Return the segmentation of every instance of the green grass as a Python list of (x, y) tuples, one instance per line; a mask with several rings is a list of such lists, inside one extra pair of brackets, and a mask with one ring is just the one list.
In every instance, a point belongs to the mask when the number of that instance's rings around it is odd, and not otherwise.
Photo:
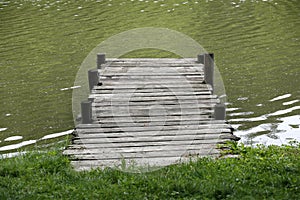
[(111, 169), (95, 170), (88, 172), (77, 172), (72, 169), (69, 159), (61, 154), (57, 148), (42, 153), (36, 152), (13, 158), (1, 160), (0, 169), (0, 199), (290, 199), (298, 199), (300, 195), (300, 145), (296, 144), (282, 147), (275, 146), (251, 148), (234, 143), (229, 145), (232, 150), (228, 152), (241, 154), (239, 158), (227, 158), (214, 160), (209, 158), (202, 158), (197, 161), (184, 164), (169, 166), (153, 172), (136, 174)]

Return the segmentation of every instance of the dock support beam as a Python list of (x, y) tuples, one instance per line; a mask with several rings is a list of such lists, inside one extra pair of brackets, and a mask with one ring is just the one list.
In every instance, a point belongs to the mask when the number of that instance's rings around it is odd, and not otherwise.
[(104, 64), (106, 61), (106, 57), (104, 53), (98, 53), (97, 56), (97, 68), (100, 69), (101, 69), (101, 64)]
[(214, 112), (214, 116), (215, 120), (225, 120), (226, 116), (225, 104), (221, 103), (219, 103), (215, 105)]
[(204, 81), (206, 84), (210, 84), (214, 90), (214, 54), (212, 53), (205, 53), (207, 54), (202, 54), (197, 56), (197, 62), (203, 64), (204, 66)]
[(92, 69), (88, 71), (88, 77), (89, 85), (89, 89), (92, 90), (95, 85), (98, 85), (99, 79), (98, 74), (98, 70), (96, 69)]
[(208, 54), (205, 54), (204, 59), (204, 75), (205, 83), (210, 84), (214, 90), (214, 54), (212, 53)]
[(92, 123), (92, 108), (91, 110), (92, 102), (90, 101), (82, 101), (81, 104), (81, 112), (82, 120), (82, 124), (88, 124)]

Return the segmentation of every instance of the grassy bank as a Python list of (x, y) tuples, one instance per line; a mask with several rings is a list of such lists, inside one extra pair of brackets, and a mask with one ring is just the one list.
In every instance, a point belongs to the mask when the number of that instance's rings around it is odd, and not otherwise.
[(252, 148), (241, 146), (231, 145), (231, 152), (241, 154), (240, 158), (231, 158), (212, 160), (208, 158), (200, 159), (196, 162), (171, 166), (150, 173), (138, 174), (126, 173), (119, 171), (110, 169), (102, 170), (95, 170), (88, 172), (75, 172), (72, 168), (68, 159), (61, 154), (60, 150), (53, 149), (43, 153), (36, 152), (13, 158), (1, 160), (0, 169), (0, 199), (290, 199), (298, 199), (300, 195), (300, 144), (292, 146), (286, 146), (280, 147), (276, 146)]

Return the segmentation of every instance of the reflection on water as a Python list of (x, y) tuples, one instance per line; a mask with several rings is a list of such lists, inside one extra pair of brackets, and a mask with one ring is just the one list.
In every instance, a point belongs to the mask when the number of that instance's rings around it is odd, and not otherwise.
[[(26, 146), (37, 143), (38, 142), (43, 140), (47, 140), (64, 136), (72, 134), (74, 130), (73, 129), (71, 130), (65, 131), (63, 132), (55, 133), (43, 136), (42, 138), (35, 140), (22, 141), (22, 142), (16, 144), (8, 145), (0, 147), (0, 154), (2, 150), (3, 151), (15, 150), (20, 148)], [(12, 136), (5, 139), (3, 140), (6, 141), (12, 141), (19, 140), (23, 138), (22, 136)]]
[[(243, 139), (239, 141), (249, 145), (262, 144), (269, 145), (274, 144), (278, 145), (287, 144), (292, 141), (300, 141), (300, 114), (293, 115), (293, 113), (299, 113), (300, 105), (291, 107), (276, 111), (272, 113), (268, 113), (260, 116), (247, 118), (246, 115), (250, 114), (254, 114), (254, 112), (233, 112), (240, 109), (236, 108), (230, 109), (229, 107), (226, 111), (230, 113), (227, 115), (231, 117), (238, 116), (243, 116), (243, 118), (235, 118), (228, 120), (235, 124), (232, 126), (238, 130), (234, 133)], [(266, 104), (270, 104), (270, 102), (278, 101), (286, 99), (293, 96), (290, 94), (284, 94), (271, 99)], [(251, 128), (243, 129), (243, 126), (247, 123), (256, 122), (258, 121), (260, 122), (257, 126), (251, 125)], [(290, 100), (286, 102), (282, 102), (283, 106), (291, 105), (300, 101), (297, 99), (295, 100)], [(281, 116), (283, 115), (291, 115), (287, 117), (275, 118), (275, 122), (267, 123), (269, 118)], [(260, 104), (258, 105), (263, 106), (264, 104)]]
[(300, 115), (294, 115), (296, 116), (292, 116), (280, 118), (277, 119), (281, 122), (275, 123), (263, 123), (255, 127), (245, 130), (236, 131), (235, 134), (242, 138), (241, 142), (251, 145), (259, 144), (272, 145), (270, 144), (280, 145), (285, 144), (289, 144), (289, 142), (296, 140), (296, 141), (300, 141)]
[[(48, 0), (30, 1), (17, 0), (13, 1), (0, 1), (0, 99), (0, 148), (11, 149), (32, 143), (53, 133), (74, 128), (72, 116), (71, 101), (71, 91), (79, 86), (72, 87), (78, 67), (90, 51), (97, 45), (106, 39), (121, 32), (140, 27), (160, 27), (172, 29), (186, 34), (201, 44), (207, 51), (215, 53), (217, 65), (225, 84), (228, 100), (228, 120), (239, 130), (235, 133), (242, 137), (243, 141), (249, 143), (277, 143), (285, 142), (290, 138), (299, 139), (300, 92), (299, 88), (300, 60), (300, 1), (272, 0), (196, 0), (188, 1), (174, 0), (170, 1), (156, 0), (134, 0), (130, 1), (120, 0), (98, 0), (82, 1)], [(4, 140), (14, 136), (21, 136), (20, 140), (10, 141)], [(160, 57), (153, 52), (149, 57)]]

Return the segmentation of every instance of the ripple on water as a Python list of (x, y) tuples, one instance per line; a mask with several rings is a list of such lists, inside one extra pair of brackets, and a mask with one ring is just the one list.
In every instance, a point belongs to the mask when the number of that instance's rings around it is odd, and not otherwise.
[(25, 146), (32, 144), (34, 144), (38, 141), (36, 140), (27, 140), (29, 141), (24, 141), (20, 143), (11, 145), (7, 145), (7, 146), (0, 147), (0, 151), (6, 151), (18, 149)]
[[(246, 144), (255, 144), (274, 145), (278, 145), (289, 144), (289, 142), (296, 140), (296, 141), (300, 141), (300, 115), (296, 115), (294, 116), (285, 117), (277, 119), (281, 121), (282, 122), (276, 123), (269, 123), (261, 124), (257, 126), (247, 130), (240, 130), (235, 132), (234, 134), (242, 138), (240, 142), (242, 142)], [(260, 134), (258, 133), (265, 133), (260, 135), (256, 136), (254, 135)], [(268, 132), (268, 134), (264, 134), (267, 132)]]
[(300, 101), (300, 100), (294, 100), (290, 101), (281, 103), (286, 106), (287, 105), (291, 105), (296, 103)]
[(6, 141), (14, 141), (23, 139), (23, 137), (21, 136), (13, 136), (9, 137), (3, 140)]
[(292, 96), (291, 94), (285, 94), (274, 98), (268, 101), (270, 101), (271, 102), (280, 100), (288, 98)]
[[(0, 151), (4, 151), (15, 150), (20, 148), (26, 146), (37, 143), (38, 141), (51, 139), (56, 138), (63, 136), (73, 134), (71, 133), (75, 130), (72, 129), (71, 130), (63, 131), (64, 132), (55, 133), (44, 136), (41, 138), (37, 140), (33, 140), (23, 141), (19, 143), (10, 145), (8, 145), (0, 147)], [(14, 141), (18, 139), (23, 139), (23, 137), (21, 136), (14, 136), (7, 138), (3, 141)]]
[(0, 132), (7, 130), (7, 128), (0, 128)]

